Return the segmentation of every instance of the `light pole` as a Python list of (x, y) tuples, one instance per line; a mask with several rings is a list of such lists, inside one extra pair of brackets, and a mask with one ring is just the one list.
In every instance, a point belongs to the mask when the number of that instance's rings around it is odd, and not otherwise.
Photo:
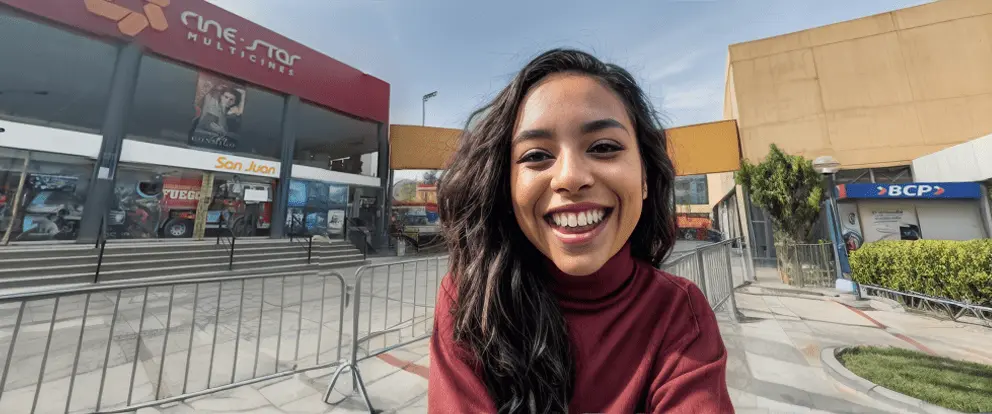
[(437, 96), (438, 91), (434, 91), (432, 92), (427, 94), (423, 96), (422, 103), (422, 126), (426, 126), (426, 102), (432, 98)]
[[(840, 249), (845, 247), (842, 232), (840, 226), (840, 217), (835, 193), (836, 183), (835, 175), (840, 169), (841, 164), (831, 156), (822, 156), (817, 158), (813, 162), (813, 166), (816, 171), (827, 178), (829, 195), (828, 201), (830, 208), (831, 220), (828, 221), (832, 223), (830, 230), (832, 234), (831, 238), (835, 238), (833, 248), (832, 248), (835, 260), (836, 280), (846, 280), (841, 265)], [(852, 283), (855, 295), (860, 297), (857, 285)]]

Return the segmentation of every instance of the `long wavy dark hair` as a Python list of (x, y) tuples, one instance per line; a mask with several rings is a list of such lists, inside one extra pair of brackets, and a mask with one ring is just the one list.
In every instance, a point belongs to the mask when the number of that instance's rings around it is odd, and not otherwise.
[(566, 322), (549, 284), (551, 279), (543, 265), (543, 257), (524, 235), (512, 213), (510, 181), (510, 158), (511, 136), (520, 106), (527, 92), (548, 75), (565, 72), (578, 73), (595, 78), (618, 95), (623, 102), (634, 125), (648, 189), (648, 197), (643, 203), (643, 212), (630, 239), (632, 256), (656, 266), (668, 255), (675, 241), (674, 205), (673, 200), (674, 168), (666, 150), (666, 138), (651, 104), (630, 73), (618, 66), (604, 63), (589, 54), (574, 50), (555, 49), (542, 54), (527, 64), (487, 107), (473, 115), (439, 184), (438, 199), (440, 219), (450, 251), (450, 270), (458, 294), (454, 308), (454, 339), (475, 357), (489, 394), (500, 413), (529, 412), (566, 412), (573, 392), (575, 368)]

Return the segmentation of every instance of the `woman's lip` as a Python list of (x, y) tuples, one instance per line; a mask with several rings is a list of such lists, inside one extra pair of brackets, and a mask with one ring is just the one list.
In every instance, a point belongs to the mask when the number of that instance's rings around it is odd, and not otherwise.
[(603, 210), (611, 208), (600, 204), (584, 202), (585, 203), (577, 203), (565, 205), (550, 209), (544, 215), (548, 216), (559, 213), (563, 213), (574, 212), (574, 213), (591, 210), (601, 209)]
[(560, 227), (549, 224), (554, 234), (563, 244), (572, 245), (586, 243), (599, 235), (612, 216), (612, 214), (607, 214), (607, 216), (595, 226), (587, 231), (580, 233), (567, 233), (560, 230)]

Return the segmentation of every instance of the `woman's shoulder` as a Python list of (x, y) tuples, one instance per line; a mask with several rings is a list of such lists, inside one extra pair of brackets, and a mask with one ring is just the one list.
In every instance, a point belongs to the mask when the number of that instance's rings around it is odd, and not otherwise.
[(639, 262), (638, 267), (640, 272), (646, 273), (647, 287), (648, 296), (652, 296), (674, 313), (698, 315), (712, 313), (706, 296), (692, 280), (657, 268), (645, 262)]

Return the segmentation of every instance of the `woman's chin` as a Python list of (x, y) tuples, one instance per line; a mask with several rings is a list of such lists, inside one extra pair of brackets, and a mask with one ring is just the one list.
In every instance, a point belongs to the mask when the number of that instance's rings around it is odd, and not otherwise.
[(562, 251), (553, 253), (552, 260), (557, 268), (564, 273), (573, 276), (587, 276), (596, 272), (604, 265), (609, 258), (599, 254), (589, 253), (578, 255), (573, 255)]

